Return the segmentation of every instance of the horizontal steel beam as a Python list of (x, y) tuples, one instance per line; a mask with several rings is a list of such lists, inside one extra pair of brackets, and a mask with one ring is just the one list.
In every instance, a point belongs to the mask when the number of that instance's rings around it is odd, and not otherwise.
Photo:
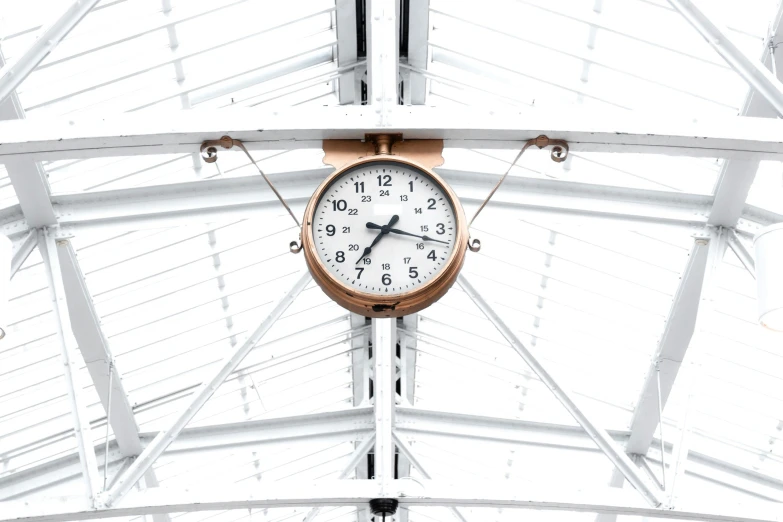
[[(63, 235), (94, 227), (138, 228), (170, 226), (189, 223), (248, 218), (260, 215), (265, 210), (278, 208), (279, 202), (260, 177), (241, 177), (126, 189), (52, 196), (53, 207)], [(541, 214), (585, 216), (637, 222), (648, 222), (700, 227), (705, 225), (712, 200), (711, 196), (604, 186), (544, 179), (508, 178), (490, 205)], [(304, 205), (317, 186), (332, 170), (327, 167), (303, 171), (269, 174), (270, 178), (294, 207)], [(479, 204), (499, 178), (496, 174), (440, 169), (440, 173), (458, 193), (463, 204)], [(6, 211), (9, 220), (22, 218), (14, 208)]]
[[(270, 482), (262, 488), (255, 487), (246, 489), (238, 487), (178, 490), (164, 486), (131, 493), (120, 505), (106, 508), (90, 508), (82, 498), (60, 497), (29, 502), (0, 502), (0, 522), (59, 522), (163, 513), (290, 507), (367, 505), (371, 499), (381, 497), (380, 482), (372, 480), (333, 480), (308, 483), (297, 481)], [(647, 507), (639, 503), (633, 491), (613, 488), (574, 491), (510, 481), (489, 481), (483, 480), (455, 483), (427, 480), (396, 480), (391, 482), (392, 497), (398, 499), (400, 508), (423, 506), (512, 508), (568, 512), (607, 513), (665, 519), (717, 522), (766, 522), (781, 521), (776, 505), (760, 506), (723, 505), (718, 500), (711, 500), (708, 506), (682, 509), (667, 509)]]
[(154, 120), (143, 114), (126, 114), (103, 120), (43, 119), (0, 122), (0, 158), (28, 154), (35, 159), (57, 159), (197, 152), (203, 141), (227, 135), (244, 141), (249, 149), (270, 149), (319, 148), (322, 139), (363, 139), (366, 133), (376, 130), (392, 133), (403, 133), (406, 139), (444, 139), (449, 147), (517, 149), (525, 141), (542, 134), (569, 142), (572, 151), (647, 153), (707, 157), (733, 157), (779, 159), (783, 156), (783, 143), (778, 139), (783, 131), (783, 121), (765, 118), (726, 118), (709, 121), (676, 121), (669, 118), (646, 121), (638, 116), (548, 113), (541, 111), (495, 114), (484, 110), (394, 106), (388, 115), (388, 126), (378, 128), (375, 110), (367, 106), (333, 106), (314, 108), (295, 108), (271, 113), (251, 110), (180, 111), (160, 114)]
[[(373, 432), (374, 424), (371, 406), (347, 410), (244, 422), (185, 428), (164, 454), (196, 455), (217, 449), (250, 445), (285, 443), (298, 440), (357, 440)], [(597, 448), (580, 427), (429, 410), (398, 405), (395, 414), (396, 430), (404, 435), (418, 438), (427, 436), (450, 437), (478, 442), (491, 442), (553, 447), (568, 450), (598, 452)], [(783, 482), (691, 450), (689, 454), (688, 472), (720, 483), (749, 494), (783, 499)], [(80, 473), (78, 457), (75, 453), (40, 465), (0, 477), (0, 498), (21, 497), (48, 485), (79, 479)], [(619, 444), (624, 444), (628, 439), (630, 431), (608, 431), (609, 435)], [(158, 433), (140, 433), (142, 444), (146, 446)], [(112, 446), (110, 461), (115, 462), (122, 455)], [(96, 453), (102, 455), (103, 443), (96, 446)], [(660, 442), (654, 439), (652, 448), (660, 448)]]

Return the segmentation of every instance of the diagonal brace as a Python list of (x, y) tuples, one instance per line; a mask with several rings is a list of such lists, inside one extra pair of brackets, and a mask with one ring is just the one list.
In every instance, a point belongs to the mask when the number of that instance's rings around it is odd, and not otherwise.
[(555, 396), (612, 462), (623, 475), (642, 495), (655, 508), (662, 504), (657, 492), (640, 474), (636, 466), (626, 454), (614, 442), (605, 430), (595, 425), (582, 411), (566, 391), (562, 388), (474, 288), (464, 275), (459, 275), (458, 282), (461, 287), (487, 318), (506, 339), (533, 371), (552, 392)]
[(189, 405), (171, 425), (168, 429), (160, 432), (119, 479), (113, 487), (99, 497), (99, 503), (105, 506), (110, 506), (124, 497), (151, 467), (155, 461), (177, 437), (182, 430), (226, 379), (238, 366), (311, 281), (311, 276), (309, 272), (305, 272), (290, 291), (276, 305), (269, 315), (235, 352), (224, 360), (221, 367), (209, 381), (204, 383), (194, 394)]

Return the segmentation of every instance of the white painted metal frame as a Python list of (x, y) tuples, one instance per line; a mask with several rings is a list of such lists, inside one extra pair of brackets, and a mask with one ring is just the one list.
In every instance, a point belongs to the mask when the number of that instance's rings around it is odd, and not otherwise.
[(168, 429), (159, 433), (110, 489), (98, 499), (101, 505), (109, 506), (122, 499), (151, 467), (155, 461), (176, 438), (185, 426), (198, 412), (201, 408), (225, 380), (236, 368), (310, 282), (312, 278), (308, 272), (302, 275), (292, 288), (275, 306), (268, 316), (235, 352), (225, 359), (220, 368), (210, 380), (202, 384), (200, 388), (195, 392), (188, 407), (173, 421)]
[(49, 231), (45, 230), (38, 235), (38, 246), (42, 256), (49, 285), (61, 354), (78, 451), (87, 493), (87, 498), (91, 504), (95, 501), (102, 485), (99, 474), (87, 409), (86, 400), (83, 395), (83, 386), (79, 378), (79, 370), (80, 364), (76, 340), (72, 332), (63, 279), (63, 275), (57, 253), (56, 239)]
[[(334, 480), (315, 482), (287, 481), (271, 482), (262, 489), (233, 487), (227, 490), (216, 488), (184, 491), (161, 487), (133, 493), (120, 505), (95, 509), (80, 499), (59, 497), (30, 504), (23, 502), (9, 502), (1, 504), (0, 522), (59, 522), (171, 512), (187, 512), (284, 507), (366, 505), (371, 499), (383, 497), (382, 486), (375, 480)], [(717, 500), (706, 510), (653, 508), (642, 504), (632, 491), (606, 488), (565, 492), (540, 491), (533, 487), (526, 487), (524, 493), (508, 482), (476, 481), (469, 484), (440, 481), (394, 480), (389, 485), (389, 491), (399, 500), (401, 508), (421, 506), (514, 508), (522, 509), (601, 513), (679, 520), (697, 520), (709, 522), (780, 522), (779, 510), (774, 507), (753, 507), (738, 505), (724, 505)]]
[(6, 64), (0, 71), (0, 103), (13, 93), (16, 89), (59, 43), (88, 13), (100, 0), (78, 0), (71, 3), (58, 18), (41, 32), (31, 46), (16, 60), (12, 63)]
[(612, 462), (623, 475), (641, 494), (655, 508), (662, 504), (659, 493), (641, 474), (633, 462), (614, 442), (605, 430), (594, 424), (582, 411), (566, 390), (560, 385), (555, 380), (538, 361), (536, 357), (531, 353), (463, 275), (459, 275), (458, 283), (468, 296), (517, 352), (531, 369), (552, 392), (555, 396)]
[[(704, 225), (710, 203), (709, 225), (732, 227), (739, 219), (758, 158), (783, 158), (779, 136), (783, 129), (780, 121), (749, 118), (711, 122), (639, 122), (634, 118), (595, 121), (591, 115), (493, 115), (479, 111), (450, 112), (429, 108), (397, 107), (397, 37), (394, 0), (368, 0), (370, 108), (345, 107), (271, 114), (178, 113), (151, 123), (144, 117), (130, 116), (99, 124), (87, 122), (0, 122), (0, 160), (17, 167), (14, 181), (27, 227), (113, 222), (126, 224), (165, 218), (167, 213), (188, 219), (196, 213), (246, 211), (239, 199), (243, 190), (226, 181), (224, 201), (192, 203), (193, 193), (164, 196), (121, 190), (97, 213), (90, 195), (58, 199), (49, 197), (45, 176), (34, 160), (194, 151), (202, 141), (228, 132), (254, 149), (316, 147), (326, 138), (363, 138), (367, 130), (402, 131), (407, 138), (444, 138), (451, 147), (514, 148), (522, 141), (540, 134), (568, 140), (573, 150), (639, 152), (730, 158), (714, 198), (693, 198), (686, 202), (672, 200), (653, 203), (654, 218), (634, 210), (608, 212), (614, 218), (630, 217), (667, 221), (667, 211), (696, 212), (693, 218), (677, 217), (678, 223)], [(711, 510), (659, 509), (660, 497), (608, 433), (591, 422), (463, 276), (459, 280), (465, 291), (653, 508), (641, 505), (624, 491), (606, 490), (572, 493), (526, 491), (524, 497), (505, 483), (450, 484), (426, 481), (421, 484), (392, 480), (396, 422), (403, 431), (408, 413), (396, 412), (394, 350), (396, 329), (392, 320), (374, 320), (375, 378), (375, 462), (377, 479), (309, 484), (269, 483), (264, 491), (213, 491), (201, 493), (167, 490), (127, 493), (171, 443), (187, 445), (190, 431), (183, 428), (310, 281), (306, 273), (267, 318), (212, 379), (196, 392), (190, 405), (168, 430), (158, 433), (107, 493), (97, 497), (97, 466), (83, 401), (75, 384), (73, 323), (75, 335), (92, 335), (106, 358), (112, 359), (94, 314), (72, 248), (56, 242), (56, 229), (29, 230), (12, 262), (13, 275), (38, 242), (50, 283), (71, 400), (81, 465), (90, 499), (63, 499), (34, 505), (0, 504), (0, 520), (57, 521), (171, 512), (263, 507), (362, 504), (375, 497), (401, 497), (401, 505), (484, 506), (595, 512), (677, 519), (760, 521), (780, 520), (778, 513), (731, 507)], [(725, 34), (688, 0), (669, 0), (764, 98), (783, 114), (783, 86), (758, 63), (748, 60), (725, 38)], [(0, 101), (4, 100), (96, 2), (78, 2), (40, 38), (20, 61), (0, 71)], [(115, 430), (120, 448), (130, 443), (140, 451), (144, 435), (139, 435), (124, 391), (115, 387), (120, 412)], [(675, 345), (684, 354), (683, 345), (670, 339), (674, 336), (687, 343), (695, 316), (673, 306), (672, 318), (684, 321), (679, 335), (670, 321), (659, 351)], [(653, 440), (649, 428), (631, 428), (626, 449), (645, 453)], [(619, 201), (616, 197), (581, 188), (582, 194), (550, 207), (567, 213), (579, 197)], [(692, 295), (702, 296), (692, 277), (686, 277), (676, 300), (690, 302)], [(536, 188), (551, 199), (562, 188), (520, 181), (519, 195)], [(341, 478), (346, 478), (373, 443), (372, 435), (358, 447)], [(725, 229), (729, 243), (749, 270), (752, 262), (732, 230)], [(697, 239), (686, 275), (702, 271), (701, 239)], [(396, 447), (426, 476), (407, 444), (397, 436)], [(652, 192), (642, 191), (624, 203), (639, 208)], [(166, 208), (142, 211), (152, 203)], [(73, 306), (68, 294), (82, 299)], [(125, 203), (124, 212), (109, 209)], [(755, 114), (752, 106), (744, 114)]]
[(323, 139), (363, 139), (366, 133), (380, 130), (403, 133), (406, 139), (444, 139), (446, 147), (518, 149), (523, 142), (542, 134), (567, 141), (572, 151), (647, 153), (679, 156), (778, 159), (783, 155), (783, 145), (777, 140), (783, 129), (783, 121), (766, 118), (724, 118), (707, 121), (642, 120), (637, 116), (579, 113), (565, 114), (542, 111), (496, 114), (485, 110), (464, 108), (459, 110), (419, 106), (394, 106), (386, 109), (393, 125), (381, 126), (376, 119), (379, 115), (372, 106), (318, 107), (271, 112), (250, 110), (238, 112), (217, 110), (162, 112), (153, 120), (142, 113), (131, 113), (100, 121), (48, 119), (0, 122), (0, 159), (25, 153), (34, 159), (66, 159), (194, 152), (206, 140), (227, 134), (244, 142), (249, 150), (319, 148)]
[(380, 498), (392, 498), (391, 483), (394, 478), (394, 463), (395, 447), (393, 436), (394, 419), (396, 406), (395, 378), (396, 374), (395, 358), (396, 334), (395, 319), (391, 318), (372, 319), (372, 326), (374, 369), (373, 390), (375, 425), (375, 444), (374, 461), (375, 479), (380, 485)]

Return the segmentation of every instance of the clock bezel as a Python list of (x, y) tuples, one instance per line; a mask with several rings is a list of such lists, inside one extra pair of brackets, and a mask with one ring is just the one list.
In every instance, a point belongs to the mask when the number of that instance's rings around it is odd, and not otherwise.
[[(468, 232), (463, 208), (456, 194), (444, 180), (430, 169), (410, 159), (392, 154), (382, 154), (360, 158), (337, 169), (322, 182), (311, 197), (305, 211), (301, 237), (305, 260), (313, 278), (327, 296), (348, 310), (369, 317), (399, 317), (417, 312), (431, 305), (443, 296), (453, 285), (464, 263), (468, 242)], [(454, 210), (455, 230), (454, 247), (443, 267), (436, 276), (418, 288), (400, 293), (385, 295), (373, 294), (359, 291), (345, 284), (330, 273), (317, 254), (312, 225), (317, 204), (334, 181), (347, 171), (358, 166), (380, 162), (389, 163), (397, 163), (420, 170), (438, 184)]]

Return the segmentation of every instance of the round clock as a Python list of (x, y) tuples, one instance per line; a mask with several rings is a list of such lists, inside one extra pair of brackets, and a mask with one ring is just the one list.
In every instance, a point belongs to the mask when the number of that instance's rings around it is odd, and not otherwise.
[(421, 310), (441, 298), (455, 281), (463, 264), (468, 242), (466, 222), (459, 200), (447, 184), (438, 176), (421, 165), (399, 156), (377, 155), (360, 159), (337, 170), (324, 181), (312, 196), (305, 212), (302, 235), (302, 244), (307, 264), (315, 280), (326, 294), (342, 306), (354, 312), (372, 317), (397, 317)]

